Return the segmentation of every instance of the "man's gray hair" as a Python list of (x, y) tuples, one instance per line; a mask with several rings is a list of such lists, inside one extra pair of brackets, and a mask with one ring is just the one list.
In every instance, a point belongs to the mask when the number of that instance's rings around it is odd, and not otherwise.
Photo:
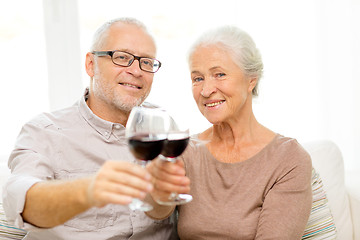
[(149, 32), (148, 31), (145, 25), (140, 21), (134, 18), (124, 17), (122, 18), (116, 18), (104, 23), (103, 25), (98, 28), (93, 37), (92, 45), (91, 46), (90, 51), (94, 51), (99, 50), (104, 46), (107, 38), (110, 27), (115, 23), (121, 22), (122, 23), (133, 25), (137, 26), (150, 36), (153, 40), (155, 42), (153, 38)]

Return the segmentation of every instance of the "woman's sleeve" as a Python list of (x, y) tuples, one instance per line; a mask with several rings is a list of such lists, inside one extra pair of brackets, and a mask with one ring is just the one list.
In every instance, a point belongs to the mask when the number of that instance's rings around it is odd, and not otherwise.
[(279, 175), (271, 188), (265, 196), (258, 224), (257, 233), (255, 239), (260, 240), (268, 239), (277, 240), (292, 240), (301, 239), (309, 217), (312, 205), (312, 199), (311, 176), (312, 168), (311, 159), (308, 153), (299, 145), (295, 150), (290, 153), (284, 155), (285, 161), (282, 161), (281, 170)]

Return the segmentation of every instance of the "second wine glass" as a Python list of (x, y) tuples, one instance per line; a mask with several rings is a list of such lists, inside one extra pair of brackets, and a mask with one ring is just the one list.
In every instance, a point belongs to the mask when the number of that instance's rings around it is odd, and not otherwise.
[[(188, 145), (190, 136), (188, 127), (175, 122), (173, 118), (169, 116), (169, 120), (167, 136), (166, 140), (164, 142), (163, 148), (159, 157), (162, 161), (168, 161), (174, 163), (178, 161), (178, 157), (183, 153)], [(187, 203), (192, 200), (192, 196), (188, 194), (179, 194), (173, 191), (169, 196), (161, 198), (156, 200), (159, 204), (166, 205), (178, 205)]]

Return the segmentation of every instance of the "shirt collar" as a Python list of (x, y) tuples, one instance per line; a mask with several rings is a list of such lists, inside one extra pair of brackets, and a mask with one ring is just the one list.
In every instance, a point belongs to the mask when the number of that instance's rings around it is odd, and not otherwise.
[(115, 130), (124, 134), (125, 130), (125, 128), (122, 124), (109, 122), (99, 117), (93, 113), (86, 103), (86, 101), (88, 98), (89, 93), (89, 89), (87, 87), (84, 94), (84, 96), (79, 100), (78, 104), (80, 113), (84, 119), (88, 122), (88, 124), (92, 127), (100, 134), (105, 138), (108, 139), (110, 138), (112, 132)]

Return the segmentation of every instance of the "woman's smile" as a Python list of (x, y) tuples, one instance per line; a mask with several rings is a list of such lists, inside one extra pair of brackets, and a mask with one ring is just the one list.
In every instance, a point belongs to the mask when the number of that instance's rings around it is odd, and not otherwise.
[(221, 105), (226, 101), (224, 100), (220, 100), (218, 101), (214, 101), (206, 102), (204, 105), (205, 107), (210, 108), (220, 107), (220, 105)]

